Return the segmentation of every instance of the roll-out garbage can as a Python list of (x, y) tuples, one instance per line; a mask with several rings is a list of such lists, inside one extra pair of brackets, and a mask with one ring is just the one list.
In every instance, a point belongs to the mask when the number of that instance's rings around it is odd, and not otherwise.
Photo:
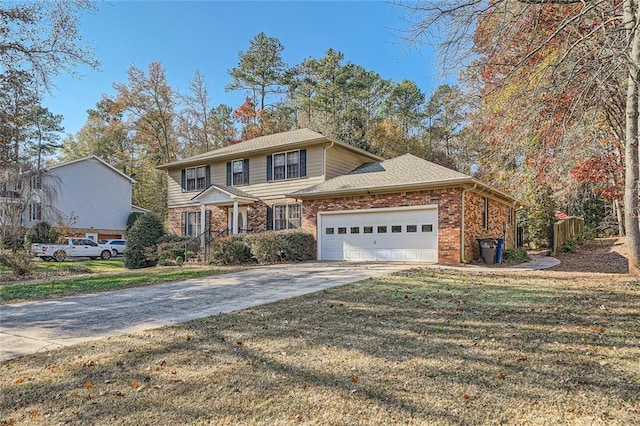
[(504, 250), (504, 239), (497, 239), (496, 249), (495, 256), (495, 263), (497, 264), (501, 264)]
[(495, 262), (496, 249), (497, 241), (491, 238), (478, 239), (478, 241), (480, 246), (481, 256), (485, 264), (494, 264)]

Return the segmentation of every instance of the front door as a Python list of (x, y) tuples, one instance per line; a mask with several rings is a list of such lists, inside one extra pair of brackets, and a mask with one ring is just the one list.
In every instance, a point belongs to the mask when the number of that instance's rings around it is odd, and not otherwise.
[[(242, 232), (247, 230), (248, 226), (247, 219), (247, 206), (239, 206), (238, 209), (238, 232)], [(233, 207), (228, 207), (228, 225), (229, 233), (233, 235), (233, 215), (234, 211)]]

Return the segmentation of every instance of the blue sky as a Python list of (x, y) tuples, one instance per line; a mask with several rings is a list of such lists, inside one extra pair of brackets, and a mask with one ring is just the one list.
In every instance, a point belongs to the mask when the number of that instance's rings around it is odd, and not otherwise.
[(403, 19), (403, 10), (388, 2), (358, 1), (347, 2), (331, 1), (259, 1), (255, 2), (183, 1), (114, 1), (98, 3), (98, 12), (81, 17), (81, 30), (84, 41), (91, 44), (101, 65), (100, 72), (80, 67), (81, 78), (62, 76), (54, 80), (57, 87), (46, 98), (44, 104), (51, 112), (64, 115), (65, 133), (76, 133), (86, 121), (86, 110), (94, 107), (103, 94), (114, 95), (113, 82), (126, 82), (126, 71), (132, 64), (145, 71), (150, 62), (157, 61), (163, 64), (170, 86), (185, 93), (196, 69), (200, 69), (206, 77), (212, 106), (224, 103), (236, 108), (243, 102), (243, 92), (225, 92), (224, 88), (230, 81), (227, 71), (238, 64), (238, 52), (246, 51), (252, 38), (260, 32), (279, 39), (284, 48), (283, 58), (290, 67), (308, 57), (321, 58), (329, 47), (344, 52), (345, 60), (376, 72), (384, 78), (399, 81), (406, 78), (415, 81), (428, 97), (439, 84), (454, 82), (450, 76), (447, 81), (437, 67), (436, 59), (427, 48), (417, 49), (402, 42), (402, 33), (406, 25)]

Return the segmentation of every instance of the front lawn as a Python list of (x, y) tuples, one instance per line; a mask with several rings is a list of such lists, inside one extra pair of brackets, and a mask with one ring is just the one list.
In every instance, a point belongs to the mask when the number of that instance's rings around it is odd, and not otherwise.
[(628, 276), (568, 272), (472, 273), (452, 271), (416, 270), (387, 278), (366, 281), (263, 306), (165, 328), (120, 336), (9, 361), (0, 366), (0, 424), (13, 424), (265, 424), (364, 424), (604, 424), (621, 425), (640, 424), (640, 282)]
[[(94, 273), (125, 271), (123, 260), (120, 258), (113, 258), (109, 260), (92, 260), (86, 259), (69, 261), (57, 262), (34, 260), (33, 264), (34, 266), (33, 273), (37, 275), (38, 274), (48, 272), (55, 272), (78, 269), (85, 269), (89, 272)], [(10, 269), (3, 265), (0, 265), (0, 274), (9, 275), (12, 273)]]
[(126, 288), (130, 287), (148, 285), (218, 274), (234, 270), (231, 268), (194, 265), (189, 264), (182, 267), (158, 267), (135, 270), (127, 270), (124, 266), (122, 260), (113, 259), (108, 261), (100, 260), (53, 262), (36, 262), (35, 274), (40, 279), (5, 283), (0, 285), (0, 303), (7, 303), (56, 297)]

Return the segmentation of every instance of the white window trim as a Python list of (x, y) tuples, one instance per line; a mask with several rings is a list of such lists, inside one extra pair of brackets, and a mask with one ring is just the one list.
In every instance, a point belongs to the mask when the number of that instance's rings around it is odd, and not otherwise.
[[(244, 159), (240, 159), (238, 160), (233, 160), (231, 163), (231, 185), (234, 186), (239, 186), (244, 184), (244, 175), (246, 171), (244, 169)], [(235, 163), (239, 163), (241, 167), (240, 178), (240, 182), (236, 183), (235, 180)]]
[[(200, 234), (201, 216), (200, 212), (198, 211), (189, 211), (191, 212), (186, 212), (185, 221), (185, 236), (195, 237), (196, 236)], [(193, 232), (191, 235), (189, 232), (190, 227), (189, 226), (189, 216), (194, 214), (195, 218), (195, 223), (193, 227)]]
[(43, 220), (42, 219), (42, 205), (39, 203), (30, 203), (29, 213), (30, 219), (30, 221), (34, 222)]
[[(206, 166), (197, 166), (195, 167), (190, 167), (185, 169), (185, 179), (186, 181), (184, 187), (185, 187), (185, 191), (190, 192), (202, 191), (202, 190), (206, 189)], [(194, 185), (194, 189), (189, 189), (189, 177), (188, 179), (189, 170), (194, 170), (194, 179), (193, 177)], [(198, 187), (198, 169), (202, 169), (204, 174), (201, 188)]]
[[(290, 203), (288, 204), (276, 204), (272, 206), (273, 211), (272, 224), (272, 229), (277, 231), (281, 230), (294, 229), (300, 229), (302, 226), (302, 205), (298, 203)], [(292, 206), (298, 206), (300, 214), (299, 218), (291, 218), (290, 213)], [(285, 212), (285, 219), (277, 219), (276, 214), (276, 208), (283, 208), (284, 206)], [(276, 228), (276, 221), (284, 220), (287, 226), (284, 228)], [(292, 220), (299, 221), (299, 226), (295, 227), (288, 227)]]
[[(296, 150), (293, 150), (281, 152), (276, 153), (272, 154), (272, 172), (273, 180), (276, 181), (287, 180), (300, 179), (300, 149)], [(298, 152), (298, 163), (297, 161), (298, 171), (297, 176), (293, 177), (288, 177), (288, 168), (287, 155), (294, 152)], [(275, 157), (278, 155), (284, 155), (284, 178), (276, 178), (275, 167), (276, 169), (275, 161)]]

